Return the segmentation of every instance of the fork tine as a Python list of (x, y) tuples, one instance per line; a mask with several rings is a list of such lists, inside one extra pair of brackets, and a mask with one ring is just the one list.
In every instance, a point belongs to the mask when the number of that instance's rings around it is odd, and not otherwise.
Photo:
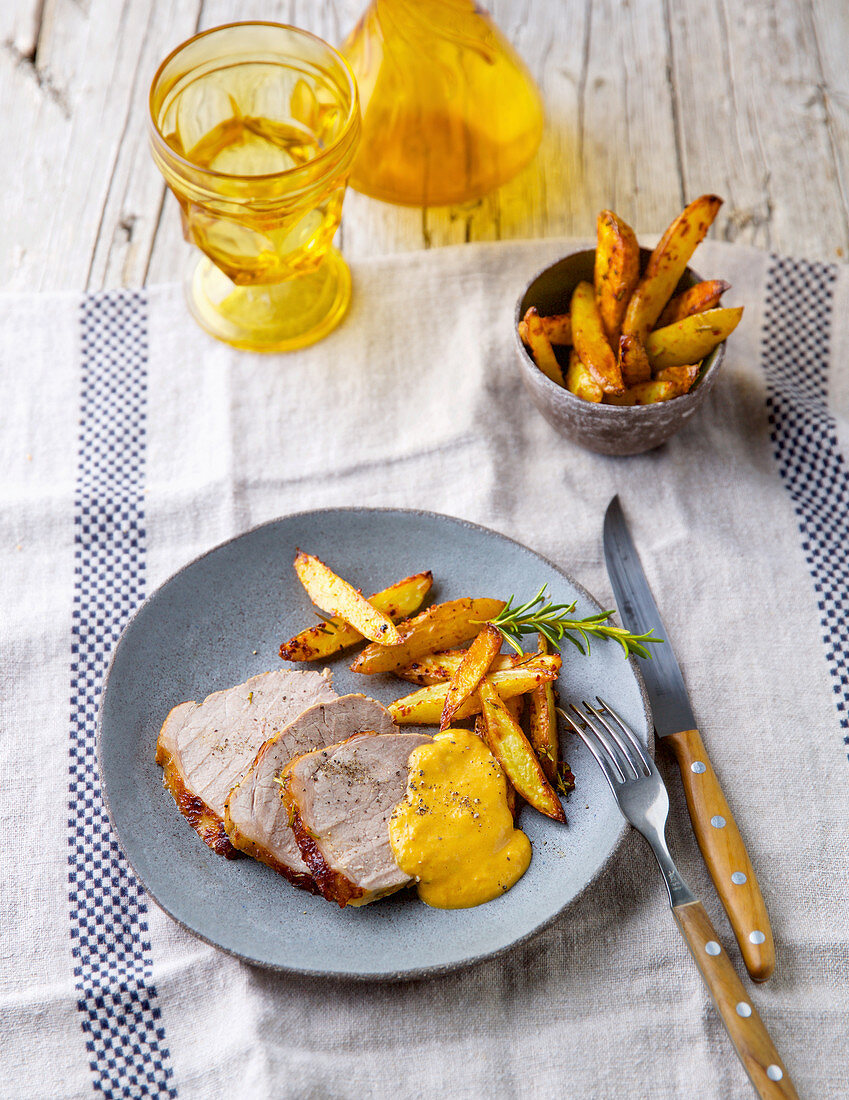
[[(607, 750), (603, 747), (597, 747), (596, 739), (588, 734), (589, 727), (581, 728), (565, 711), (558, 707), (557, 711), (575, 734), (580, 738), (592, 754), (600, 767), (612, 791), (616, 795), (618, 785), (624, 780), (624, 776), (617, 776), (614, 770), (614, 764), (608, 756)], [(580, 716), (580, 712), (576, 711)]]
[(653, 761), (640, 742), (633, 731), (615, 710), (599, 696), (596, 697), (603, 710), (606, 710), (619, 726), (632, 745), (650, 774), (653, 774), (656, 769)]
[(607, 733), (612, 738), (628, 768), (629, 768), (635, 778), (645, 774), (635, 761), (633, 752), (616, 730), (607, 720), (600, 710), (583, 700), (582, 706), (592, 714)]

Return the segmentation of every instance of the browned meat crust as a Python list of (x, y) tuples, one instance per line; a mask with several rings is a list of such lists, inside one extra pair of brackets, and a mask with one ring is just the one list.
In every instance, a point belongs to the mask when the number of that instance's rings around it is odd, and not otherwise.
[(312, 836), (303, 824), (294, 800), (288, 795), (286, 779), (283, 781), (283, 798), (290, 815), (290, 822), (304, 860), (311, 872), (320, 893), (326, 900), (336, 902), (343, 908), (351, 902), (364, 896), (365, 891), (350, 881), (346, 876), (333, 870), (327, 863)]
[[(311, 876), (294, 870), (277, 859), (272, 852), (263, 846), (247, 838), (234, 826), (228, 818), (227, 825), (230, 831), (230, 837), (233, 846), (240, 851), (265, 864), (282, 875), (294, 885), (313, 894), (317, 894), (321, 892), (318, 886)], [(305, 858), (305, 862), (310, 866), (310, 861)]]
[(187, 789), (170, 753), (157, 744), (156, 762), (163, 767), (163, 782), (166, 789), (171, 793), (179, 810), (205, 843), (217, 854), (229, 859), (237, 858), (238, 852), (227, 836), (223, 820), (198, 796), (193, 794)]

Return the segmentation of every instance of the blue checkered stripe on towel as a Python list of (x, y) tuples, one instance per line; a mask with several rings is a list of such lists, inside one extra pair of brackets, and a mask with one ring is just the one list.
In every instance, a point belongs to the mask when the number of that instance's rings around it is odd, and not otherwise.
[(78, 469), (75, 504), (75, 603), (73, 615), (69, 781), (69, 891), (70, 923), (78, 1004), (94, 1090), (106, 1097), (176, 1097), (170, 1060), (154, 987), (145, 895), (112, 836), (102, 797), (96, 759), (96, 722), (100, 691), (110, 654), (126, 621), (145, 596), (143, 488), (145, 442), (147, 338), (145, 298), (139, 293), (115, 292), (85, 297), (81, 309), (82, 381)]
[(773, 257), (769, 271), (762, 352), (768, 385), (768, 408), (775, 456), (782, 477), (795, 506), (806, 561), (813, 580), (836, 707), (845, 745), (849, 745), (849, 472), (840, 451), (835, 422), (828, 410), (828, 375), (834, 291), (838, 270), (835, 266)]

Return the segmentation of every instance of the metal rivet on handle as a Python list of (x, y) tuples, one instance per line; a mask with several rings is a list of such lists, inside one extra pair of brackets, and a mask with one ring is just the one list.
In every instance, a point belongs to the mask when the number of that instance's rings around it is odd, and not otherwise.
[(767, 1069), (767, 1075), (770, 1080), (777, 1081), (781, 1080), (783, 1077), (783, 1071), (777, 1064), (771, 1064)]
[(703, 774), (706, 770), (706, 766), (702, 761), (696, 761), (691, 764), (691, 771), (697, 774)]
[(705, 945), (705, 950), (708, 955), (713, 956), (719, 955), (721, 951), (720, 945), (716, 941), (710, 940)]
[(711, 825), (718, 829), (724, 828), (726, 824), (726, 821), (724, 817), (720, 815), (716, 815), (711, 818)]
[(751, 1016), (752, 1012), (751, 1006), (745, 1002), (741, 1002), (736, 1005), (737, 1014), (741, 1017), (746, 1018)]
[(747, 877), (745, 873), (739, 871), (732, 873), (731, 878), (732, 883), (736, 885), (741, 885), (747, 882)]
[(749, 935), (750, 942), (757, 945), (764, 943), (766, 938), (764, 933), (758, 930), (754, 930)]

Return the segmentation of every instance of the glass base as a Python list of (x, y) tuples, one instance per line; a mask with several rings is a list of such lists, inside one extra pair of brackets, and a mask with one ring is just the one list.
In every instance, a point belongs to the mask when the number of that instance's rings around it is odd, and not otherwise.
[(205, 256), (195, 264), (186, 279), (185, 288), (190, 310), (197, 322), (214, 337), (240, 349), (261, 352), (284, 352), (306, 347), (328, 335), (344, 318), (351, 300), (351, 275), (347, 265), (337, 249), (330, 249), (322, 263), (316, 270), (278, 284), (238, 287)]

